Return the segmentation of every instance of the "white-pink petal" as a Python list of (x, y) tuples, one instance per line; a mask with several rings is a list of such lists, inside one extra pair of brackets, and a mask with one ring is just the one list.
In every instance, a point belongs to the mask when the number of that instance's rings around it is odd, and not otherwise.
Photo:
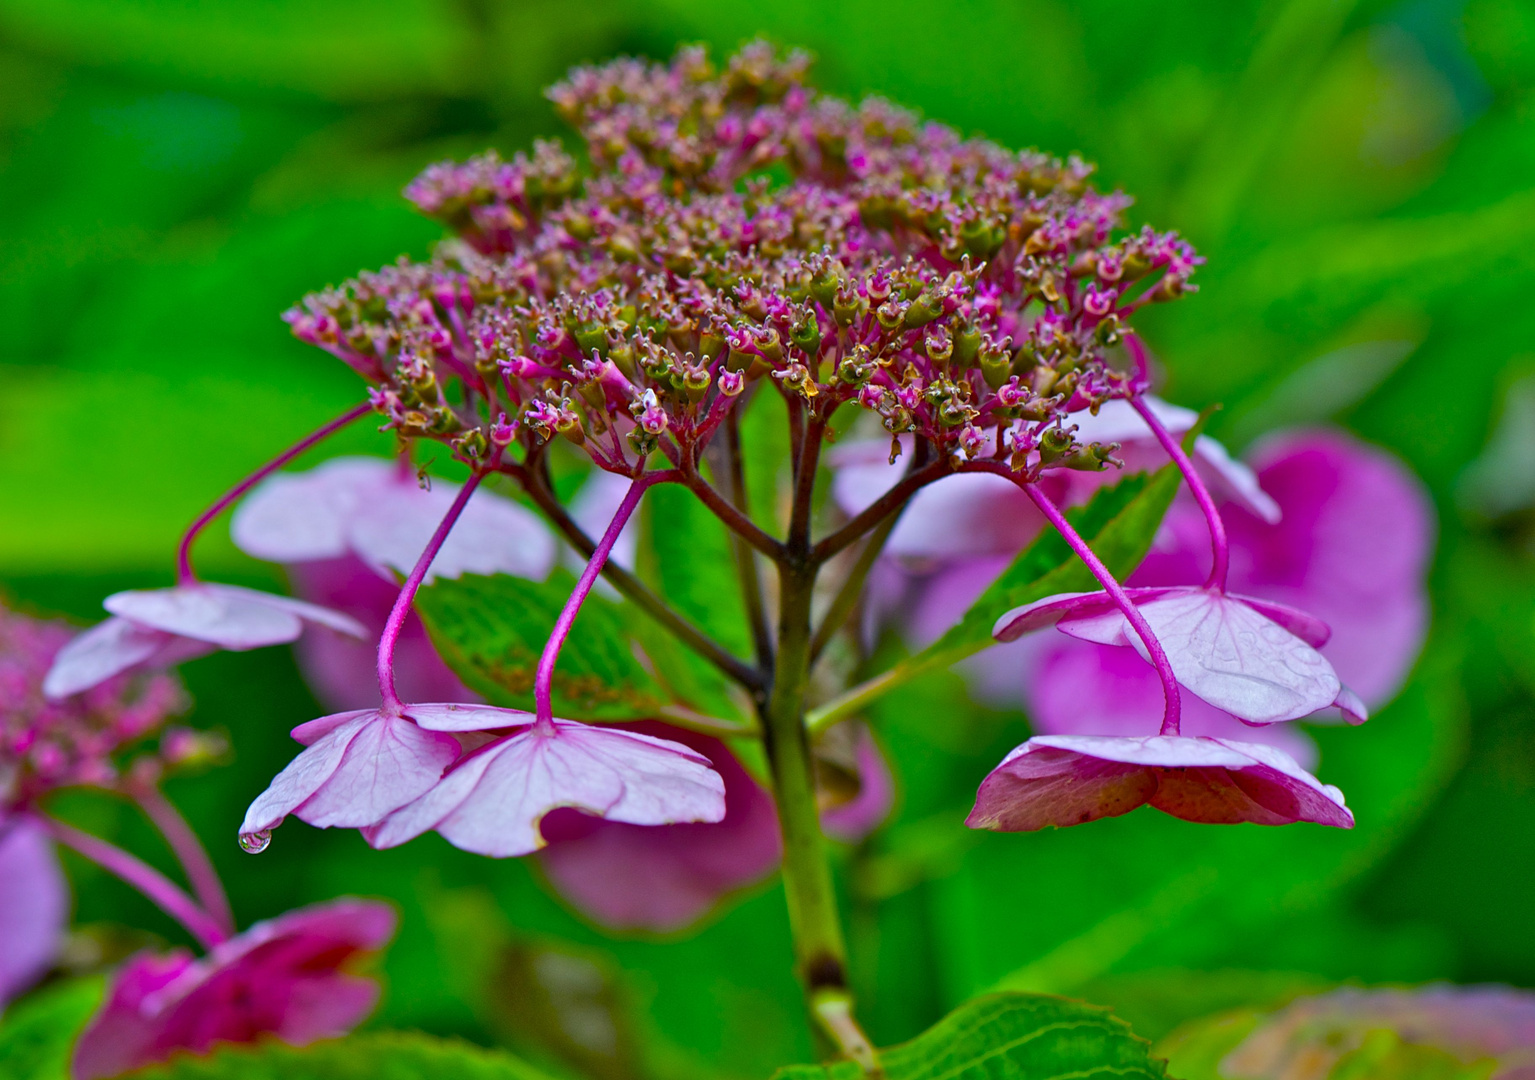
[(496, 858), (529, 854), (545, 844), (538, 826), (545, 814), (558, 807), (573, 807), (613, 821), (642, 825), (657, 825), (691, 821), (717, 822), (725, 813), (723, 781), (705, 757), (678, 743), (626, 731), (557, 720), (553, 732), (530, 729), (502, 738), (469, 756), (421, 798), (397, 811), (365, 834), (375, 847), (393, 847), (433, 828), (459, 848)]
[[(250, 807), (239, 832), (246, 835), (273, 829), (290, 813), (315, 826), (359, 828), (372, 825), (428, 790), (459, 755), (458, 742), (449, 735), (426, 731), (403, 717), (386, 716), (374, 709), (321, 719), (313, 724), (330, 726), (290, 763)], [(304, 726), (296, 730), (313, 737), (318, 729), (304, 731)]]
[[(1333, 705), (1342, 687), (1330, 663), (1311, 646), (1240, 600), (1200, 588), (1165, 591), (1161, 596), (1145, 601), (1137, 599), (1135, 605), (1163, 647), (1178, 682), (1201, 699), (1250, 723), (1268, 723), (1296, 719)], [(1149, 661), (1148, 650), (1117, 610), (1079, 620), (1070, 616), (1061, 620), (1060, 629), (1074, 636), (1107, 644), (1128, 643)]]
[(172, 635), (113, 616), (75, 636), (59, 650), (42, 684), (43, 693), (50, 698), (61, 698), (87, 689), (148, 660), (171, 641)]
[[(466, 573), (489, 575), (503, 573), (539, 580), (547, 576), (556, 556), (555, 544), (545, 525), (535, 515), (510, 500), (480, 489), (471, 498), (433, 562), (426, 580), (438, 577), (454, 578)], [(348, 532), (351, 548), (374, 568), (409, 573), (458, 494), (458, 485), (436, 482), (429, 492), (412, 483), (392, 485), (387, 496), (358, 507), (349, 524)]]
[(231, 520), (231, 535), (237, 547), (256, 558), (285, 563), (340, 557), (349, 552), (347, 525), (360, 503), (384, 496), (386, 486), (392, 482), (398, 466), (378, 458), (349, 457), (333, 459), (305, 473), (280, 473), (265, 480), (240, 503)]

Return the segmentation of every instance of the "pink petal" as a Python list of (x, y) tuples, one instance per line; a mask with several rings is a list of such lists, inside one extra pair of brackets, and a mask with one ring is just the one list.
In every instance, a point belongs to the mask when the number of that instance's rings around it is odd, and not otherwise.
[(1340, 688), (1339, 693), (1334, 703), (1340, 710), (1347, 722), (1354, 725), (1362, 724), (1368, 720), (1369, 712), (1363, 701), (1351, 690), (1345, 686)]
[(69, 891), (51, 844), (39, 828), (23, 817), (12, 815), (0, 821), (0, 1009), (38, 980), (52, 965), (60, 949), (68, 923), (70, 900)]
[(680, 744), (614, 728), (595, 727), (560, 720), (553, 735), (530, 729), (502, 738), (467, 757), (423, 797), (393, 813), (365, 836), (377, 847), (392, 847), (432, 828), (462, 849), (496, 857), (527, 854), (544, 846), (538, 823), (548, 811), (561, 806), (575, 807), (611, 820), (649, 826), (690, 821), (718, 821), (725, 815), (723, 782), (704, 757)]
[(528, 725), (534, 722), (535, 714), (519, 710), (468, 703), (426, 703), (408, 705), (407, 714), (425, 729), (442, 732), (466, 732), (495, 730)]
[[(1166, 653), (1178, 682), (1201, 699), (1250, 723), (1270, 723), (1307, 716), (1332, 704), (1341, 686), (1329, 663), (1308, 644), (1238, 600), (1199, 588), (1170, 590), (1148, 601), (1135, 603)], [(1149, 660), (1144, 644), (1117, 611), (1100, 616), (1095, 622), (1064, 620), (1061, 628), (1074, 636), (1108, 643), (1102, 629), (1118, 625), (1124, 640)]]
[(347, 524), (361, 503), (378, 496), (397, 471), (395, 464), (378, 458), (336, 458), (306, 473), (283, 473), (268, 478), (244, 499), (231, 518), (231, 537), (241, 550), (257, 558), (285, 563), (342, 557), (348, 553)]
[(375, 713), (377, 708), (345, 711), (312, 720), (291, 729), (290, 735), (303, 746), (309, 746), (342, 725), (358, 717)]
[(104, 607), (113, 614), (164, 632), (191, 638), (236, 651), (292, 641), (302, 632), (302, 622), (298, 615), (247, 596), (254, 591), (227, 587), (218, 589), (198, 584), (165, 589), (122, 592), (111, 595), (104, 602)]
[(548, 843), (539, 853), (540, 863), (556, 891), (579, 910), (605, 927), (666, 932), (680, 929), (705, 915), (727, 894), (758, 881), (777, 867), (781, 847), (777, 816), (772, 799), (720, 741), (653, 722), (625, 725), (626, 729), (684, 743), (708, 758), (724, 782), (726, 815), (718, 822), (644, 826), (608, 821), (571, 809), (554, 809), (543, 818), (540, 831)]
[[(601, 469), (594, 469), (570, 503), (569, 512), (572, 518), (590, 538), (600, 538), (614, 517), (631, 485), (629, 480)], [(610, 561), (626, 569), (634, 569), (639, 533), (639, 518), (631, 518), (622, 530), (610, 556)], [(570, 549), (568, 553), (577, 573), (585, 566), (587, 560)]]
[(371, 825), (430, 789), (458, 756), (460, 747), (450, 735), (425, 731), (408, 720), (371, 710), (325, 718), (298, 729), (300, 739), (314, 740), (250, 807), (240, 829), (242, 836), (273, 829), (290, 813), (314, 826), (359, 828)]
[(994, 625), (993, 636), (998, 642), (1011, 642), (1030, 632), (1050, 626), (1073, 614), (1092, 615), (1114, 607), (1114, 601), (1102, 591), (1058, 594), (1012, 609), (1001, 616)]
[(1195, 441), (1194, 458), (1197, 471), (1216, 492), (1225, 496), (1270, 525), (1276, 524), (1282, 519), (1281, 507), (1263, 488), (1258, 477), (1250, 467), (1232, 458), (1224, 446), (1209, 436), (1200, 435)]
[(206, 587), (217, 592), (238, 595), (239, 599), (267, 605), (295, 615), (304, 620), (359, 639), (365, 638), (369, 635), (362, 623), (348, 615), (316, 604), (284, 596), (220, 584), (211, 584)]
[[(466, 573), (486, 574), (506, 573), (542, 581), (555, 561), (556, 547), (548, 529), (538, 517), (510, 500), (482, 489), (474, 494), (435, 558), (427, 578), (428, 582), (439, 576), (453, 578)], [(376, 567), (405, 573), (411, 570), (458, 493), (458, 485), (437, 482), (426, 492), (412, 480), (407, 484), (394, 483), (381, 496), (358, 507), (348, 526), (349, 544), (364, 561)]]
[(1306, 611), (1271, 601), (1235, 593), (1227, 593), (1231, 598), (1239, 601), (1266, 618), (1276, 623), (1314, 648), (1321, 649), (1331, 637), (1331, 628), (1320, 619)]
[(1075, 824), (1125, 813), (1145, 803), (1191, 822), (1281, 824), (1304, 821), (1349, 828), (1354, 823), (1338, 789), (1321, 783), (1274, 747), (1199, 737), (1156, 736), (1137, 738), (1086, 736), (1039, 736), (1016, 748), (982, 783), (967, 825), (1016, 832)]
[(148, 660), (171, 641), (172, 635), (119, 618), (108, 618), (73, 638), (58, 651), (42, 685), (44, 695), (55, 699), (78, 693)]

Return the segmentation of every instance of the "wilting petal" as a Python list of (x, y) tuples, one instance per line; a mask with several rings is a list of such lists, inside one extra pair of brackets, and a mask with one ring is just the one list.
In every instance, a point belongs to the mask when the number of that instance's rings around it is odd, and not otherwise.
[(69, 891), (50, 841), (35, 825), (19, 815), (0, 820), (0, 1011), (16, 995), (27, 989), (49, 969), (58, 953), (68, 921)]
[(528, 854), (544, 845), (538, 826), (545, 814), (558, 807), (574, 807), (610, 820), (640, 825), (658, 825), (692, 821), (719, 822), (725, 813), (723, 781), (703, 756), (681, 744), (623, 730), (556, 720), (554, 733), (530, 728), (493, 742), (466, 757), (423, 796), (394, 813), (365, 834), (375, 847), (393, 847), (434, 828), (455, 846), (481, 854), (502, 857)]
[[(280, 473), (265, 480), (242, 501), (231, 519), (231, 537), (241, 550), (257, 558), (286, 563), (335, 558), (349, 554), (348, 524), (360, 504), (382, 497), (398, 470), (396, 465), (378, 458), (351, 457), (334, 459), (304, 473)], [(415, 485), (414, 472), (408, 473), (406, 482)]]
[(77, 1042), (72, 1068), (74, 1080), (105, 1078), (163, 1059), (179, 1049), (202, 1053), (218, 1042), (252, 1042), (267, 1034), (297, 1045), (346, 1033), (371, 1010), (379, 992), (375, 982), (342, 970), (360, 956), (380, 949), (394, 933), (395, 915), (386, 905), (356, 900), (341, 900), (296, 911), (254, 926), (195, 961), (182, 949), (163, 956), (139, 954), (116, 975), (105, 1003)]
[(241, 826), (242, 837), (272, 830), (290, 813), (317, 827), (359, 828), (373, 824), (428, 790), (459, 755), (459, 744), (450, 735), (424, 730), (406, 718), (383, 715), (375, 709), (323, 718), (294, 730), (295, 737), (308, 745), (251, 805)]
[(110, 595), (102, 604), (111, 613), (145, 627), (238, 651), (292, 641), (299, 636), (305, 619), (357, 636), (363, 636), (364, 627), (342, 614), (285, 597), (229, 585), (198, 583), (165, 589), (128, 591)]
[(1141, 805), (1150, 805), (1187, 821), (1225, 824), (1243, 822), (1272, 825), (1305, 821), (1350, 828), (1354, 822), (1338, 789), (1321, 783), (1274, 747), (1201, 737), (1157, 736), (1134, 738), (1090, 736), (1038, 736), (1019, 746), (983, 781), (967, 823), (970, 827), (1010, 831), (1031, 831), (1050, 826), (1072, 825), (1126, 813)]
[(782, 847), (773, 799), (719, 740), (654, 722), (625, 725), (625, 729), (682, 743), (708, 758), (724, 783), (725, 815), (719, 822), (642, 826), (609, 821), (572, 809), (556, 809), (543, 818), (540, 829), (548, 845), (539, 852), (540, 863), (554, 889), (583, 913), (609, 928), (667, 932), (686, 926), (709, 912), (725, 895), (760, 880), (776, 867)]
[(57, 699), (85, 690), (136, 666), (148, 663), (177, 640), (174, 635), (134, 624), (124, 618), (109, 618), (74, 637), (59, 650), (42, 684), (46, 697)]

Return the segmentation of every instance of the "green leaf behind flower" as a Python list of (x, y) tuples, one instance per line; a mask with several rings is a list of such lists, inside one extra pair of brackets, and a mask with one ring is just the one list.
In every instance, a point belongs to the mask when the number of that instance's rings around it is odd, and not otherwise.
[[(808, 720), (813, 727), (825, 727), (920, 675), (967, 658), (992, 644), (991, 630), (997, 619), (1008, 610), (1058, 593), (1088, 591), (1098, 588), (1096, 581), (1058, 533), (1049, 528), (1020, 553), (953, 627), (934, 643), (880, 675), (813, 711)], [(1096, 493), (1088, 505), (1067, 511), (1067, 518), (1117, 578), (1124, 579), (1144, 558), (1181, 481), (1175, 467), (1169, 464), (1151, 476), (1136, 474)]]
[[(716, 713), (729, 704), (712, 672), (679, 656), (682, 650), (668, 646), (644, 614), (625, 600), (611, 600), (595, 592), (587, 598), (560, 653), (553, 680), (552, 701), (555, 714), (572, 719), (615, 720), (663, 717), (679, 709)], [(572, 574), (559, 567), (543, 583), (508, 575), (487, 576), (466, 574), (455, 580), (439, 580), (421, 591), (415, 604), (440, 655), (462, 681), (495, 705), (530, 710), (534, 708), (533, 687), (537, 664), (550, 631), (576, 583)]]
[[(985, 996), (966, 1003), (915, 1039), (881, 1052), (880, 1060), (888, 1080), (1160, 1080), (1165, 1074), (1165, 1063), (1150, 1056), (1150, 1043), (1134, 1035), (1128, 1025), (1100, 1007), (1051, 996), (1006, 993)], [(856, 1080), (863, 1075), (856, 1063), (844, 1062), (829, 1066), (795, 1065), (779, 1071), (773, 1080)]]
[(23, 1000), (9, 1011), (0, 1027), (0, 1075), (9, 1080), (65, 1080), (69, 1074), (69, 1063), (76, 1038), (100, 1003), (103, 995), (103, 981), (99, 978), (82, 978), (53, 985)]

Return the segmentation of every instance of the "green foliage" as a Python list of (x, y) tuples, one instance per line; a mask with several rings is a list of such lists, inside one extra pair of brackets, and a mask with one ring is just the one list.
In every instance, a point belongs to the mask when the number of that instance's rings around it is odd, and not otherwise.
[[(535, 669), (551, 628), (576, 583), (570, 572), (558, 567), (543, 583), (508, 575), (464, 575), (457, 579), (441, 579), (420, 591), (416, 606), (441, 655), (460, 678), (495, 704), (532, 710)], [(586, 601), (561, 652), (553, 683), (553, 704), (557, 715), (582, 719), (620, 719), (652, 716), (670, 699), (636, 651), (630, 628), (642, 617), (625, 604), (594, 595)]]
[[(1128, 1026), (1105, 1009), (1057, 997), (995, 993), (966, 1003), (910, 1042), (880, 1052), (880, 1062), (889, 1080), (1108, 1080), (1115, 1077), (1137, 1080), (1162, 1080), (1164, 1063), (1149, 1054), (1150, 1044), (1134, 1035)], [(856, 1064), (845, 1062), (830, 1066), (793, 1066), (777, 1072), (775, 1080), (855, 1080), (863, 1074)]]
[(60, 983), (42, 990), (14, 1006), (0, 1023), (0, 1075), (10, 1080), (66, 1080), (74, 1041), (102, 1000), (104, 982), (98, 978), (83, 978)]
[(165, 1064), (148, 1067), (130, 1074), (137, 1080), (547, 1080), (546, 1075), (506, 1052), (488, 1050), (458, 1041), (408, 1033), (376, 1033), (294, 1047), (272, 1040), (253, 1046), (224, 1046), (205, 1056), (177, 1055)]

